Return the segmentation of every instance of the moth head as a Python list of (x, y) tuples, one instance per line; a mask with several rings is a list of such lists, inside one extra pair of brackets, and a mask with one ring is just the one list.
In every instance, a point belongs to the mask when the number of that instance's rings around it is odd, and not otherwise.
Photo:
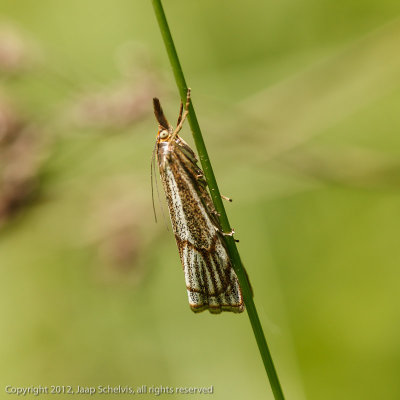
[(169, 135), (169, 131), (165, 129), (162, 130), (158, 132), (158, 137), (161, 139), (167, 139)]
[(165, 116), (159, 101), (157, 98), (153, 98), (154, 113), (156, 118), (158, 122), (158, 128), (157, 139), (164, 141), (169, 139), (170, 135), (173, 131), (173, 129), (168, 122)]

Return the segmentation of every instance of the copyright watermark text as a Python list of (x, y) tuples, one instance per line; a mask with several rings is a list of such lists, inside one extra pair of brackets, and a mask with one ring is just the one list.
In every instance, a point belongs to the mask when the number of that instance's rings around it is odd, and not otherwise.
[(50, 395), (65, 394), (78, 395), (113, 394), (136, 395), (152, 395), (156, 396), (172, 394), (181, 394), (185, 395), (190, 394), (198, 394), (210, 395), (214, 394), (214, 386), (203, 387), (201, 386), (173, 386), (153, 385), (149, 386), (145, 385), (136, 386), (122, 385), (115, 386), (109, 385), (87, 386), (82, 386), (78, 385), (74, 386), (70, 385), (44, 385), (18, 386), (6, 385), (4, 389), (7, 394), (21, 396), (38, 396), (44, 394)]

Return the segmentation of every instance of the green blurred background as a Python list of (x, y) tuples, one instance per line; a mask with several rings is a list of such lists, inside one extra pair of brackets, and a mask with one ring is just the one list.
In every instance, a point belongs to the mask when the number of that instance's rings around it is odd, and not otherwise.
[[(4, 386), (57, 385), (214, 386), (213, 399), (273, 399), (247, 316), (194, 314), (189, 310), (184, 280), (173, 235), (165, 228), (156, 196), (159, 224), (153, 222), (150, 182), (150, 161), (157, 128), (152, 113), (151, 97), (159, 96), (172, 123), (176, 121), (179, 99), (150, 1), (106, 0), (67, 1), (1, 0), (0, 37), (0, 316), (0, 398), (10, 398)], [(194, 1), (167, 0), (165, 7), (221, 191), (235, 200), (226, 207), (240, 242), (239, 249), (255, 291), (255, 300), (287, 399), (400, 399), (399, 297), (400, 155), (400, 3), (396, 0), (318, 0), (270, 2)], [(164, 395), (170, 398), (202, 398), (207, 396)], [(193, 144), (187, 125), (182, 136)], [(106, 398), (128, 398), (120, 394)]]

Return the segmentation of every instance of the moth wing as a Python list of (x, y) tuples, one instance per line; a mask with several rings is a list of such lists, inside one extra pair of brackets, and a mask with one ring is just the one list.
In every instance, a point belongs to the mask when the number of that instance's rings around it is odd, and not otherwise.
[(225, 247), (219, 239), (219, 235), (216, 234), (214, 244), (210, 251), (199, 249), (188, 243), (183, 244), (181, 255), (181, 260), (184, 267), (185, 278), (189, 302), (191, 309), (195, 312), (199, 312), (207, 309), (212, 313), (220, 313), (224, 311), (242, 312), (244, 308), (243, 300), (238, 280), (236, 275), (232, 267), (227, 253)]

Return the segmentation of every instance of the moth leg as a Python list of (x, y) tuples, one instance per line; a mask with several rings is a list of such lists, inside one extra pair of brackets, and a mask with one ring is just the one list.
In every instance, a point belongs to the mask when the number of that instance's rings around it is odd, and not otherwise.
[(187, 97), (185, 106), (185, 110), (181, 116), (182, 107), (182, 103), (181, 102), (180, 114), (178, 120), (179, 122), (177, 126), (171, 136), (171, 140), (175, 138), (175, 137), (179, 132), (182, 128), (184, 122), (189, 112), (190, 96), (191, 90), (189, 87), (187, 90)]
[[(230, 232), (226, 233), (227, 232), (221, 232), (223, 236), (229, 236), (233, 237), (234, 233), (235, 235), (235, 230), (232, 228)], [(239, 240), (235, 239), (234, 238), (235, 242), (239, 242)], [(218, 228), (217, 230), (219, 230)]]
[[(229, 233), (222, 232), (223, 235), (225, 236), (229, 236), (233, 237), (234, 233), (235, 235), (235, 229), (234, 231), (233, 227)], [(238, 243), (239, 241), (240, 240), (234, 239), (234, 241)]]
[(177, 126), (179, 125), (182, 119), (183, 108), (183, 104), (181, 100), (180, 105), (180, 109), (178, 118), (177, 122)]
[(188, 110), (191, 96), (191, 90), (189, 87), (187, 90), (187, 95), (186, 99), (185, 110)]
[(230, 198), (223, 195), (221, 195), (221, 198), (227, 201), (231, 202), (234, 201)]

